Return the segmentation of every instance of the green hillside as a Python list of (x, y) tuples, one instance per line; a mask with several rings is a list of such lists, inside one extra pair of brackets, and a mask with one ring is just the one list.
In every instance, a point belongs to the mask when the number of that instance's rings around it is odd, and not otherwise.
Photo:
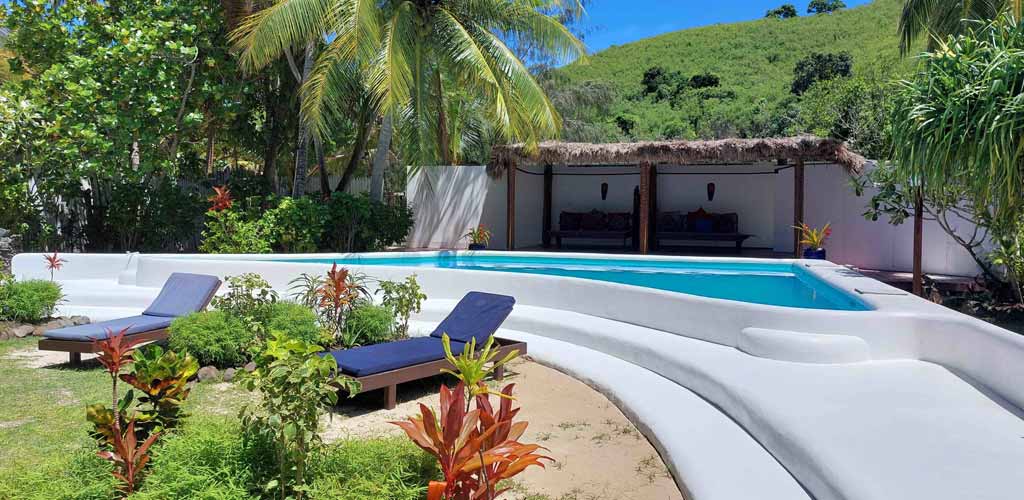
[[(715, 25), (678, 31), (604, 50), (592, 56), (587, 63), (570, 65), (562, 70), (571, 82), (597, 81), (610, 83), (618, 92), (618, 101), (612, 110), (612, 116), (628, 115), (637, 122), (634, 138), (657, 138), (675, 135), (710, 136), (744, 135), (744, 123), (750, 121), (753, 114), (777, 112), (776, 108), (787, 99), (792, 100), (790, 90), (794, 66), (798, 60), (814, 52), (848, 52), (853, 56), (854, 76), (870, 73), (890, 75), (906, 72), (913, 63), (913, 58), (899, 59), (896, 33), (901, 0), (875, 0), (873, 3), (827, 15), (808, 15), (790, 19), (765, 19), (739, 23)], [(667, 126), (679, 112), (664, 101), (657, 103), (635, 97), (642, 88), (640, 83), (645, 71), (654, 65), (689, 76), (710, 71), (721, 78), (721, 89), (735, 93), (735, 98), (710, 102), (703, 111), (707, 125), (680, 135), (677, 127)]]

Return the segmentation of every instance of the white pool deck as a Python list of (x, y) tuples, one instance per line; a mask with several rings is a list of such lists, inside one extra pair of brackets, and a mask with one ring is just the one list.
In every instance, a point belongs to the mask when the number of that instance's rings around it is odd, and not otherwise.
[[(574, 375), (610, 396), (658, 448), (685, 494), (694, 499), (1019, 499), (1024, 495), (1024, 338), (920, 299), (827, 262), (794, 261), (835, 286), (859, 295), (874, 311), (820, 311), (756, 305), (573, 278), (462, 270), (362, 266), (359, 271), (390, 280), (415, 271), (429, 298), (413, 325), (416, 332), (428, 333), (466, 291), (475, 289), (515, 295), (518, 304), (500, 334), (529, 342), (531, 357)], [(289, 280), (302, 272), (323, 272), (326, 265), (243, 261), (241, 256), (67, 255), (68, 263), (58, 275), (67, 297), (63, 314), (85, 314), (96, 320), (139, 314), (153, 298), (166, 276), (175, 271), (228, 275), (258, 271), (284, 294)], [(39, 253), (16, 256), (13, 267), (18, 277), (47, 277)]]

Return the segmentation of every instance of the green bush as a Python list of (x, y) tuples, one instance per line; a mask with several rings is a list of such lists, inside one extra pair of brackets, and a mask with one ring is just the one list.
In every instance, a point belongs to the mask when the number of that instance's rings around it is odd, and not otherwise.
[(320, 328), (317, 323), (317, 317), (314, 311), (300, 304), (293, 302), (277, 302), (271, 308), (270, 317), (267, 328), (269, 332), (279, 332), (289, 339), (298, 339), (308, 343), (319, 344), (320, 338)]
[(326, 237), (319, 247), (323, 250), (350, 252), (372, 251), (400, 243), (405, 239), (413, 224), (413, 211), (404, 205), (393, 206), (372, 200), (365, 194), (353, 195), (345, 193), (334, 193), (329, 201), (326, 213)]
[(212, 365), (222, 367), (239, 365), (249, 360), (255, 339), (252, 332), (243, 321), (223, 311), (216, 310), (193, 313), (172, 321), (169, 332), (169, 345), (172, 350), (179, 352), (187, 352), (196, 358), (201, 365)]
[(0, 285), (0, 321), (17, 321), (35, 323), (52, 316), (57, 305), (63, 297), (60, 286), (55, 283), (44, 280), (15, 281), (5, 280)]
[(375, 344), (389, 341), (395, 339), (395, 314), (390, 308), (372, 304), (365, 304), (357, 307), (351, 311), (346, 319), (342, 334), (342, 343), (345, 348), (361, 345)]
[(199, 248), (201, 252), (219, 254), (254, 254), (271, 252), (272, 229), (267, 222), (260, 218), (256, 218), (241, 211), (232, 208), (223, 210), (207, 212), (206, 229), (201, 232), (203, 240)]
[(321, 239), (326, 219), (325, 205), (318, 200), (310, 197), (305, 197), (297, 199), (287, 197), (280, 199), (276, 207), (266, 212), (265, 216), (271, 226), (271, 233), (276, 248), (285, 253), (309, 253), (316, 252)]

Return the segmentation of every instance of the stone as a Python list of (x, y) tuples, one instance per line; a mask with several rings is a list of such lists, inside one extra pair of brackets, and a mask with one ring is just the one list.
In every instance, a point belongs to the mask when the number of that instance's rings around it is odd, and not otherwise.
[(8, 230), (4, 229), (0, 229), (0, 272), (10, 272), (11, 268), (10, 263), (14, 255), (21, 252), (21, 237), (18, 235), (10, 234)]
[(245, 365), (244, 365), (243, 369), (247, 372), (254, 372), (257, 367), (256, 363), (251, 361), (250, 362)]
[(220, 374), (218, 369), (212, 366), (206, 366), (199, 369), (197, 375), (200, 382), (213, 382), (220, 378)]
[(236, 374), (236, 369), (234, 368), (229, 368), (224, 371), (222, 379), (225, 382), (229, 382), (233, 380)]
[(87, 324), (91, 323), (91, 319), (86, 316), (77, 315), (69, 318), (75, 326)]
[(25, 324), (27, 325), (22, 325), (9, 330), (10, 334), (18, 338), (23, 338), (32, 335), (35, 329), (34, 325), (29, 325)]

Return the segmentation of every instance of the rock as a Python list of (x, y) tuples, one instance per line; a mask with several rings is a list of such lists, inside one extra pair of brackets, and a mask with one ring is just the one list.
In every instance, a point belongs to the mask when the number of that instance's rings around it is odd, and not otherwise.
[(236, 374), (236, 369), (234, 368), (229, 368), (224, 371), (222, 379), (225, 382), (229, 382), (233, 380)]
[(78, 315), (79, 316), (73, 316), (69, 318), (72, 321), (73, 325), (82, 325), (91, 323), (91, 319), (86, 316), (82, 316)]
[(33, 334), (36, 327), (32, 325), (22, 325), (9, 330), (9, 333), (15, 337), (19, 338), (23, 338)]
[(197, 375), (200, 382), (213, 382), (220, 378), (220, 374), (218, 369), (212, 366), (206, 366), (199, 369)]
[(14, 256), (21, 251), (21, 236), (11, 234), (7, 229), (0, 229), (0, 272), (10, 272), (10, 263)]
[(59, 325), (58, 328), (62, 328), (67, 327), (74, 326), (75, 324), (73, 320), (69, 318), (62, 317), (50, 322)]
[(247, 372), (254, 372), (257, 367), (256, 363), (251, 361), (250, 362), (245, 365), (244, 365), (243, 369)]

